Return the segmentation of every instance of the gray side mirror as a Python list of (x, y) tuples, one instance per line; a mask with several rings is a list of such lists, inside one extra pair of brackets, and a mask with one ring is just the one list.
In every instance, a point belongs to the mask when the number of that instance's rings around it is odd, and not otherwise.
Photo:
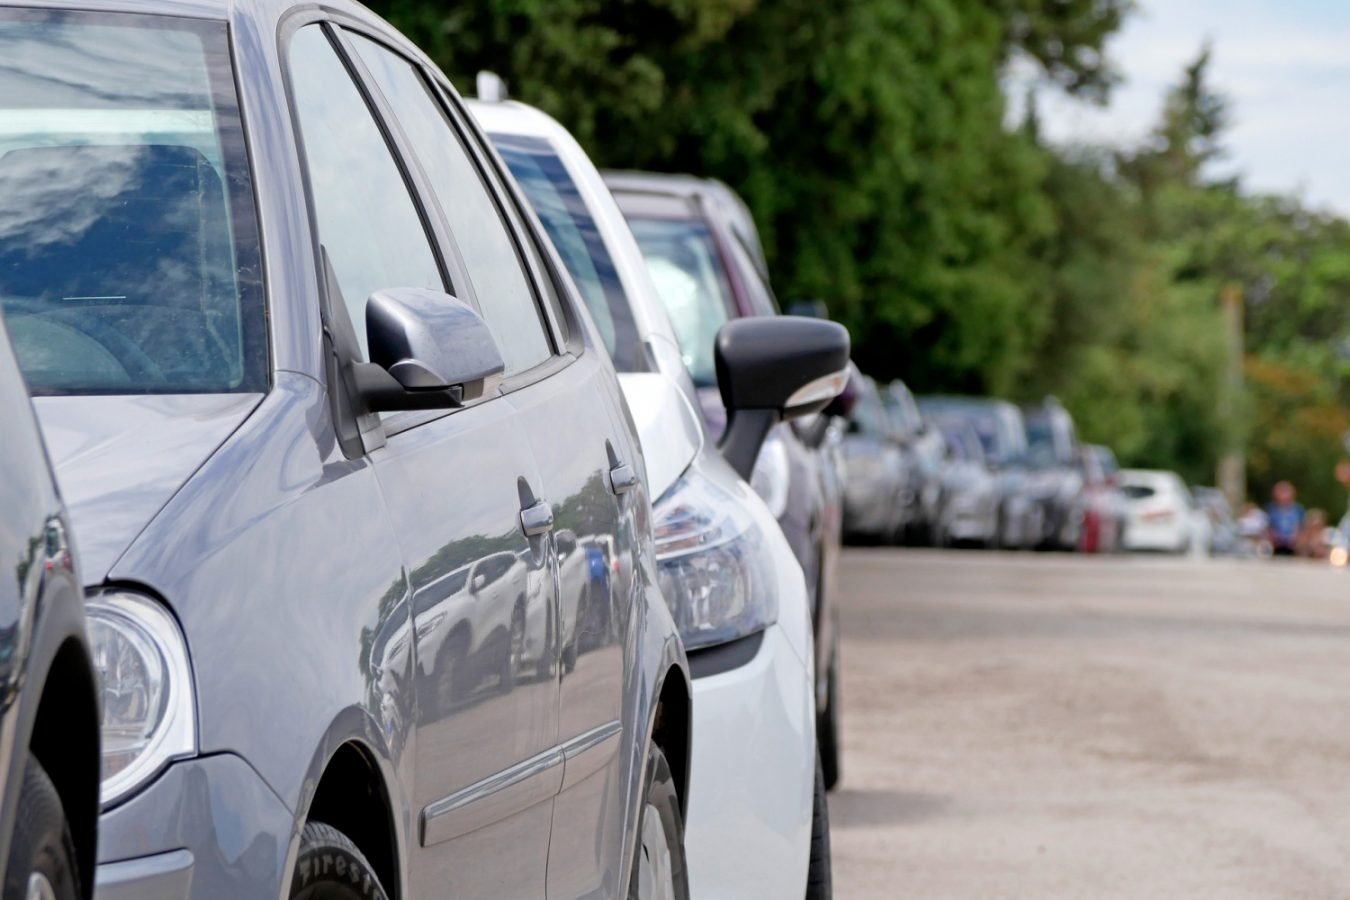
[(363, 400), (372, 411), (447, 408), (475, 400), (496, 389), (504, 370), (504, 361), (485, 321), (467, 304), (445, 293), (421, 288), (391, 288), (371, 294), (366, 307), (367, 339), (371, 363), (358, 366), (357, 379)]

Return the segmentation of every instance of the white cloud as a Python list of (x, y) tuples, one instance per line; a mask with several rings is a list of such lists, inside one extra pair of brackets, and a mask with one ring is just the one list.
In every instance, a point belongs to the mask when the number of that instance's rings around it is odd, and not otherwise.
[[(1350, 4), (1332, 0), (1143, 0), (1141, 8), (1108, 47), (1109, 55), (1126, 78), (1105, 109), (1088, 106), (1052, 90), (1041, 90), (1039, 100), (1045, 133), (1056, 142), (1128, 144), (1142, 140), (1156, 121), (1166, 88), (1176, 80), (1207, 39), (1213, 44), (1212, 84), (1230, 98), (1233, 123), (1226, 143), (1230, 153), (1224, 169), (1238, 171), (1252, 190), (1301, 192), (1310, 203), (1350, 215), (1350, 168), (1345, 162), (1350, 150), (1350, 117), (1344, 114), (1350, 94)], [(1020, 95), (1032, 80), (1027, 66), (1015, 66), (1007, 79), (1015, 115), (1020, 114)]]

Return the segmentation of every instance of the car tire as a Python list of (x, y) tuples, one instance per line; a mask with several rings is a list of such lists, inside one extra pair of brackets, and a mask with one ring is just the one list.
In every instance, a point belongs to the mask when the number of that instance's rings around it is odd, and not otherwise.
[(817, 739), (824, 786), (827, 791), (832, 789), (838, 784), (841, 774), (841, 755), (839, 745), (839, 710), (837, 684), (837, 651), (831, 659), (827, 685), (827, 703), (825, 711), (817, 717)]
[(81, 892), (77, 855), (59, 794), (40, 763), (30, 755), (26, 765), (9, 852), (3, 894), (4, 900), (23, 900), (30, 896), (53, 897), (57, 900), (79, 900)]
[(821, 761), (818, 754), (816, 764), (810, 856), (805, 900), (832, 900), (832, 866), (828, 801)]
[(290, 900), (388, 900), (388, 896), (380, 883), (377, 875), (362, 853), (349, 838), (337, 829), (322, 822), (308, 822), (304, 827), (290, 891)]
[(648, 747), (646, 780), (643, 793), (644, 799), (638, 822), (638, 837), (627, 894), (628, 900), (689, 900), (688, 870), (685, 855), (682, 813), (673, 775), (660, 746), (653, 744)]

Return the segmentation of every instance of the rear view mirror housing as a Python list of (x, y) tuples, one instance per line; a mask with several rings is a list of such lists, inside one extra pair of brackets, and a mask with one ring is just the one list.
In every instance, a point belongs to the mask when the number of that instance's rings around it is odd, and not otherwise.
[(715, 346), (715, 363), (720, 393), (728, 414), (728, 423), (719, 447), (726, 458), (743, 478), (749, 479), (760, 448), (770, 429), (780, 421), (821, 412), (843, 391), (849, 376), (850, 341), (847, 330), (832, 321), (792, 316), (741, 318), (727, 323), (718, 333)]
[(416, 410), (458, 407), (496, 389), (504, 370), (504, 360), (486, 323), (471, 306), (443, 292), (419, 288), (393, 288), (372, 293), (366, 305), (366, 325), (370, 362), (355, 366), (357, 389), (370, 411)]

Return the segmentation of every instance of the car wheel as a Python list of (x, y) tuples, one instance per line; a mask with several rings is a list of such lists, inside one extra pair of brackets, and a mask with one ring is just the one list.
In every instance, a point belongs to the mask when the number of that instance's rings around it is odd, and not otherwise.
[(683, 823), (674, 778), (664, 755), (659, 747), (654, 744), (648, 748), (648, 762), (643, 804), (639, 821), (639, 838), (628, 889), (628, 900), (689, 900), (689, 888), (683, 838)]
[(832, 896), (832, 872), (828, 802), (821, 762), (818, 755), (816, 767), (810, 858), (805, 900), (830, 900)]
[(30, 756), (26, 765), (9, 853), (3, 894), (4, 900), (78, 900), (81, 892), (76, 852), (59, 794), (39, 762)]
[(376, 874), (362, 853), (349, 838), (337, 829), (322, 822), (307, 822), (302, 832), (300, 848), (292, 881), (290, 896), (293, 900), (388, 900)]
[(839, 743), (839, 715), (837, 691), (837, 660), (832, 656), (827, 679), (827, 703), (825, 711), (817, 718), (817, 739), (825, 789), (830, 790), (837, 786), (841, 773)]

